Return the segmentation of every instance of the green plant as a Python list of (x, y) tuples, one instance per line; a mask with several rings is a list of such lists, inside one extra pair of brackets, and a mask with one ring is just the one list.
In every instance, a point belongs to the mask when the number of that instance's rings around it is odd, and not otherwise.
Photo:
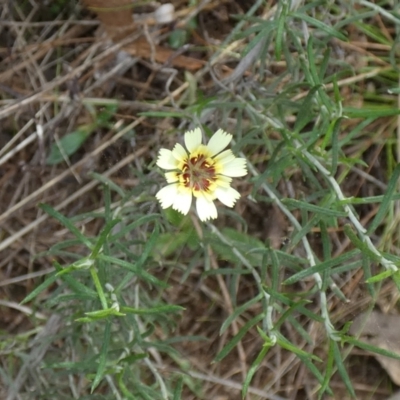
[[(103, 184), (104, 208), (68, 218), (46, 204), (40, 207), (68, 229), (69, 237), (40, 256), (55, 257), (55, 271), (23, 300), (32, 302), (39, 294), (48, 293), (45, 305), (63, 316), (66, 329), (60, 337), (69, 348), (69, 356), (60, 355), (46, 365), (45, 372), (84, 375), (90, 382), (90, 393), (110, 398), (151, 399), (210, 398), (205, 383), (215, 377), (199, 373), (195, 362), (182, 355), (185, 345), (211, 341), (212, 333), (204, 329), (201, 334), (181, 334), (179, 322), (187, 318), (190, 325), (203, 324), (210, 314), (221, 339), (209, 352), (216, 366), (236, 365), (242, 398), (265, 398), (271, 392), (283, 394), (285, 385), (291, 386), (290, 367), (307, 375), (308, 386), (301, 387), (303, 398), (322, 398), (336, 395), (332, 381), (339, 378), (352, 398), (358, 396), (347, 363), (353, 345), (398, 359), (400, 355), (368, 345), (347, 333), (353, 316), (343, 305), (355, 301), (347, 286), (357, 271), (363, 271), (363, 295), (370, 309), (375, 305), (383, 282), (391, 282), (398, 291), (400, 260), (397, 203), (400, 198), (398, 183), (400, 169), (395, 154), (396, 139), (394, 133), (400, 112), (396, 102), (398, 72), (390, 52), (378, 59), (362, 52), (355, 67), (345, 56), (353, 27), (382, 45), (396, 47), (400, 19), (387, 0), (377, 4), (360, 0), (356, 9), (347, 1), (280, 2), (265, 16), (264, 1), (256, 1), (246, 13), (235, 17), (237, 23), (210, 60), (212, 65), (239, 60), (231, 77), (221, 80), (206, 68), (195, 75), (186, 74), (185, 93), (178, 101), (170, 97), (171, 108), (142, 112), (139, 117), (154, 121), (181, 121), (168, 133), (177, 136), (200, 125), (205, 136), (221, 127), (234, 135), (233, 153), (246, 159), (250, 177), (238, 186), (243, 198), (235, 211), (220, 207), (219, 219), (212, 223), (201, 223), (193, 213), (183, 216), (171, 210), (157, 212), (154, 196), (161, 178), (155, 165), (158, 148), (139, 161), (140, 167), (129, 170), (139, 183), (130, 193), (111, 179), (94, 173), (93, 179)], [(110, 123), (111, 112), (103, 122), (67, 135), (63, 141), (75, 141), (73, 146), (62, 145), (66, 154), (71, 155), (94, 128)], [(376, 149), (386, 180), (385, 184), (374, 176), (369, 151)], [(77, 227), (101, 218), (103, 227), (97, 236), (87, 236)], [(391, 25), (393, 38), (383, 37), (372, 22), (379, 17)], [(216, 83), (212, 98), (199, 83), (209, 71)], [(187, 284), (189, 296), (205, 293), (204, 305), (170, 293), (180, 293)], [(50, 158), (54, 164), (62, 160), (54, 146)], [(278, 238), (270, 233), (269, 219), (279, 228)], [(346, 97), (350, 91), (359, 101), (357, 107)], [(251, 386), (254, 382), (264, 382), (261, 390)], [(366, 79), (371, 85), (361, 88), (357, 85)], [(169, 142), (170, 136), (163, 131), (162, 141)], [(270, 369), (284, 371), (274, 376)], [(64, 381), (63, 393), (69, 393)]]

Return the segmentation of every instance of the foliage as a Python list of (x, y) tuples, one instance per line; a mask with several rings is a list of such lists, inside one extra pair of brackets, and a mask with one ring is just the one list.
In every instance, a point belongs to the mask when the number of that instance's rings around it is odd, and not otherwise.
[[(53, 257), (55, 270), (24, 299), (24, 303), (34, 302), (43, 308), (40, 297), (47, 293), (45, 306), (63, 316), (66, 329), (60, 336), (79, 357), (65, 356), (59, 353), (46, 364), (46, 371), (84, 375), (90, 382), (90, 393), (108, 398), (153, 399), (207, 398), (207, 392), (195, 374), (196, 367), (182, 358), (177, 343), (193, 343), (210, 338), (180, 334), (179, 324), (188, 311), (177, 298), (176, 304), (169, 301), (169, 293), (188, 283), (191, 275), (197, 273), (200, 280), (214, 279), (219, 298), (223, 298), (229, 311), (220, 322), (219, 335), (227, 338), (214, 356), (214, 364), (236, 359), (247, 337), (257, 340), (258, 346), (248, 357), (241, 388), (242, 398), (258, 398), (252, 384), (266, 366), (277, 368), (273, 355), (282, 352), (306, 368), (312, 389), (318, 399), (335, 395), (334, 377), (340, 377), (349, 395), (357, 397), (347, 363), (349, 351), (354, 346), (396, 358), (400, 355), (368, 345), (348, 334), (350, 316), (345, 310), (350, 294), (342, 289), (356, 271), (362, 271), (370, 309), (374, 306), (383, 282), (392, 282), (400, 291), (400, 278), (396, 205), (400, 197), (398, 181), (400, 168), (393, 156), (395, 144), (394, 128), (384, 139), (374, 132), (383, 120), (387, 126), (395, 126), (399, 113), (396, 96), (398, 72), (387, 53), (382, 66), (355, 71), (344, 57), (339, 57), (338, 43), (349, 43), (350, 28), (355, 27), (379, 43), (394, 46), (398, 38), (383, 37), (370, 20), (378, 16), (399, 31), (400, 19), (387, 2), (374, 3), (361, 0), (357, 9), (350, 2), (278, 2), (271, 17), (261, 18), (262, 1), (256, 1), (246, 14), (235, 16), (236, 26), (212, 56), (212, 64), (224, 59), (224, 51), (237, 40), (242, 46), (233, 57), (252, 60), (245, 70), (250, 76), (232, 81), (218, 81), (212, 97), (198, 85), (193, 92), (193, 76), (187, 75), (189, 94), (168, 110), (153, 110), (142, 113), (141, 117), (178, 120), (175, 136), (199, 124), (207, 135), (220, 126), (234, 135), (234, 153), (247, 159), (250, 178), (242, 184), (242, 206), (235, 211), (221, 209), (222, 217), (214, 223), (200, 223), (194, 215), (183, 217), (171, 210), (156, 212), (154, 195), (160, 180), (153, 160), (142, 170), (130, 169), (139, 183), (130, 193), (107, 177), (94, 175), (103, 187), (104, 208), (80, 215), (66, 216), (44, 203), (41, 208), (68, 230), (68, 240), (61, 241), (38, 257)], [(66, 156), (71, 156), (96, 129), (109, 125), (115, 110), (106, 110), (107, 116), (100, 113), (92, 124), (80, 126), (52, 147), (47, 164), (58, 164)], [(355, 174), (374, 184), (366, 155), (372, 145), (386, 147), (387, 182), (382, 190), (363, 191), (345, 184)], [(259, 220), (268, 214), (281, 215), (284, 224), (278, 246), (263, 235)], [(375, 93), (361, 93), (364, 97), (357, 107), (344, 98), (348, 88), (356, 93), (358, 83), (370, 72)], [(96, 237), (88, 236), (76, 226), (100, 219), (103, 227)], [(276, 387), (274, 377), (266, 374), (264, 394)], [(252, 206), (258, 211), (256, 219), (249, 210)], [(368, 172), (357, 175), (364, 167)]]

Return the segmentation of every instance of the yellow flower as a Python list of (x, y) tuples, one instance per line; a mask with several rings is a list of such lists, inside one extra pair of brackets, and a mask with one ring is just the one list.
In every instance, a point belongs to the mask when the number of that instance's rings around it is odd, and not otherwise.
[(187, 150), (180, 144), (176, 144), (172, 151), (167, 149), (160, 149), (157, 164), (160, 168), (171, 171), (164, 173), (169, 185), (161, 189), (156, 195), (163, 209), (171, 207), (185, 215), (189, 212), (193, 195), (196, 199), (196, 209), (200, 220), (204, 221), (217, 218), (217, 210), (213, 201), (217, 199), (229, 207), (233, 207), (240, 195), (237, 191), (230, 186), (233, 177), (239, 177), (247, 174), (245, 159), (235, 157), (231, 150), (221, 151), (226, 148), (232, 139), (232, 135), (227, 133), (220, 129), (212, 136), (207, 145), (202, 145), (202, 135), (200, 127), (185, 133), (184, 139)]

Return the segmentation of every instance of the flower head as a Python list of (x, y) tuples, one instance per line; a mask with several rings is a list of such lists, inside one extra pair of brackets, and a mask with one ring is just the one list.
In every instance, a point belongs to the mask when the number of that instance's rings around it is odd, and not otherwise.
[(163, 209), (171, 207), (185, 215), (189, 212), (193, 195), (196, 199), (196, 209), (200, 220), (204, 221), (217, 218), (217, 210), (213, 200), (218, 199), (228, 207), (233, 207), (240, 195), (237, 191), (230, 186), (233, 177), (239, 177), (247, 174), (245, 159), (235, 157), (231, 150), (224, 150), (232, 139), (232, 135), (227, 133), (220, 129), (212, 136), (207, 145), (202, 145), (202, 136), (200, 127), (185, 133), (184, 140), (187, 151), (181, 144), (176, 144), (172, 151), (165, 149), (160, 149), (157, 164), (160, 168), (170, 171), (164, 174), (169, 185), (163, 188), (155, 196), (160, 202)]

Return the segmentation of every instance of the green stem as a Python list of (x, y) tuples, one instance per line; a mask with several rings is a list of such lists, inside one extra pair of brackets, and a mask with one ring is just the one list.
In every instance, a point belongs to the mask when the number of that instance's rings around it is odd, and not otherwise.
[(104, 310), (108, 309), (108, 306), (104, 292), (101, 284), (95, 267), (91, 267), (90, 270), (91, 275), (94, 283), (101, 302), (102, 306)]

